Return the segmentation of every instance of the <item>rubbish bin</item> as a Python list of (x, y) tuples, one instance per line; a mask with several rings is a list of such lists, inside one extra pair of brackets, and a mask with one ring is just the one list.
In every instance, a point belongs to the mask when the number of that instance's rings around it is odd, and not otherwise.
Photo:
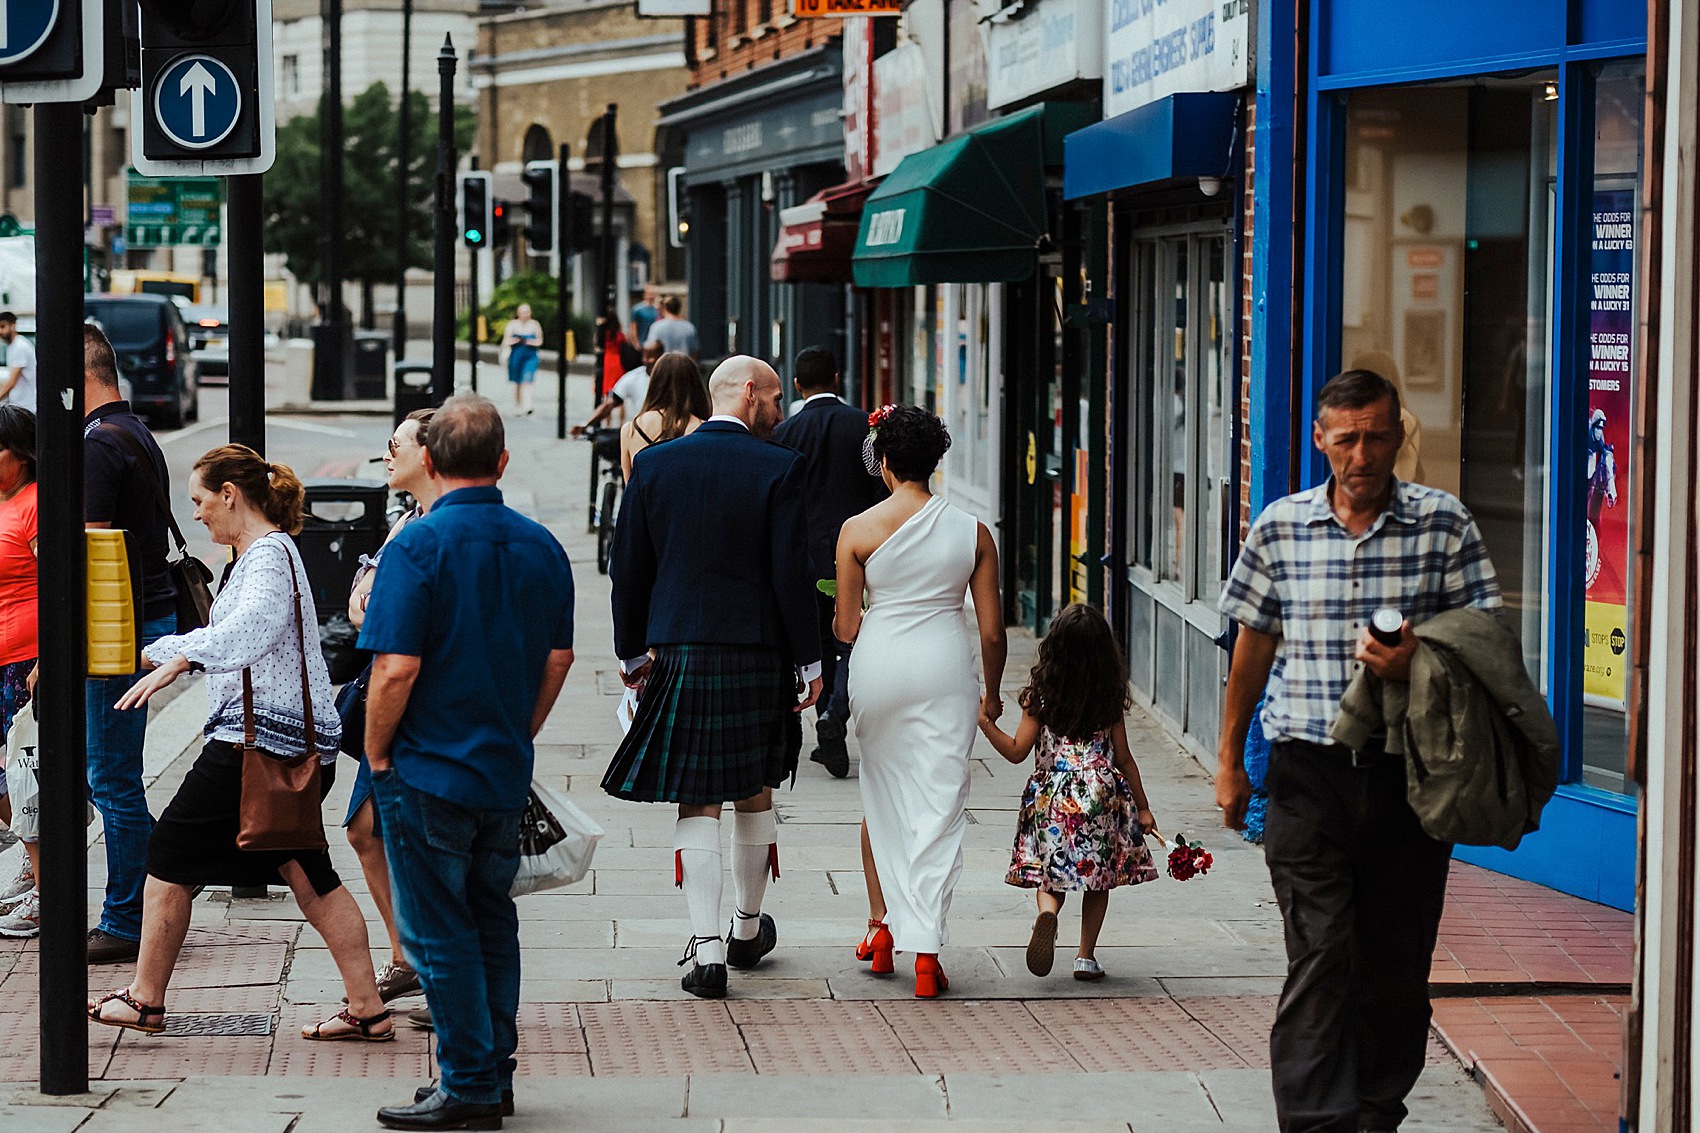
[(411, 413), (420, 409), (427, 409), (433, 407), (433, 368), (431, 363), (422, 361), (398, 361), (395, 367), (394, 420), (393, 424), (397, 426)]
[(353, 340), (352, 397), (357, 400), (382, 400), (387, 394), (388, 354), (391, 336), (387, 331), (356, 331)]
[(388, 528), (386, 513), (388, 485), (378, 480), (317, 478), (305, 480), (306, 511), (302, 529), (296, 540), (302, 559), (316, 610), (321, 621), (345, 609), (361, 554), (375, 554), (384, 542)]
[[(315, 323), (310, 328), (310, 336), (314, 344), (311, 394), (312, 400), (343, 400), (347, 397), (352, 359), (352, 340), (349, 329), (345, 324), (341, 328), (340, 342), (332, 332), (332, 327), (324, 323)], [(343, 363), (339, 378), (333, 380), (333, 354), (340, 350)]]

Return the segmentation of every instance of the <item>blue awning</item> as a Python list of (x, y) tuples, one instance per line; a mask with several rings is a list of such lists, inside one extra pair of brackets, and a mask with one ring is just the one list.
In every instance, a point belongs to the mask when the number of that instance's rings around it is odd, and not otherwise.
[(1065, 136), (1064, 197), (1075, 199), (1173, 179), (1206, 176), (1222, 177), (1230, 171), (1237, 109), (1242, 96), (1239, 92), (1192, 92), (1172, 95)]

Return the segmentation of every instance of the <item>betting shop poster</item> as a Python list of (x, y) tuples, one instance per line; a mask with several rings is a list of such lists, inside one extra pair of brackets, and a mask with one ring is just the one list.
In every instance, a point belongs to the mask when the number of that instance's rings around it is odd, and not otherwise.
[(1586, 478), (1585, 617), (1587, 640), (1584, 663), (1584, 691), (1587, 702), (1603, 707), (1625, 707), (1627, 654), (1628, 500), (1632, 410), (1632, 275), (1635, 256), (1634, 191), (1628, 188), (1595, 191), (1592, 232), (1588, 415), (1584, 473)]

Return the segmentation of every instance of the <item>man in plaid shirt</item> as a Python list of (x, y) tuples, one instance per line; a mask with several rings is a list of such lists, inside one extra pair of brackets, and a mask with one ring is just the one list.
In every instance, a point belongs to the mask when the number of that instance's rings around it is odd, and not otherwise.
[[(1426, 982), (1444, 900), (1451, 846), (1427, 837), (1406, 800), (1404, 761), (1386, 754), (1379, 738), (1355, 753), (1329, 740), (1342, 695), (1363, 666), (1384, 680), (1406, 681), (1417, 640), (1411, 628), (1442, 611), (1468, 606), (1496, 609), (1502, 605), (1495, 574), (1474, 520), (1459, 500), (1443, 491), (1397, 480), (1392, 473), (1404, 436), (1397, 390), (1378, 373), (1354, 369), (1332, 379), (1320, 390), (1312, 440), (1332, 466), (1329, 482), (1272, 503), (1255, 521), (1221, 598), (1220, 611), (1240, 624), (1225, 697), (1215, 794), (1228, 828), (1241, 829), (1251, 790), (1242, 759), (1246, 735), (1257, 701), (1267, 692), (1262, 724), (1273, 745), (1267, 777), (1266, 859), (1284, 920), (1288, 970), (1271, 1037), (1274, 1094), (1282, 1133), (1382, 1133), (1396, 1129), (1407, 1114), (1404, 1099), (1424, 1066), (1430, 1013)], [(1387, 605), (1406, 619), (1399, 645), (1384, 645), (1367, 632), (1372, 614)]]

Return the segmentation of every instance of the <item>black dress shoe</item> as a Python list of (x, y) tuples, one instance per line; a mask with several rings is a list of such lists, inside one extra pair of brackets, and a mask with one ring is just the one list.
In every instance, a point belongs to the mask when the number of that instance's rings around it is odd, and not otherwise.
[(768, 913), (760, 913), (757, 935), (748, 939), (737, 939), (729, 932), (726, 945), (727, 965), (742, 970), (753, 969), (776, 945), (777, 935), (775, 922)]
[(823, 766), (833, 778), (842, 779), (847, 777), (849, 770), (849, 759), (846, 745), (843, 739), (832, 740), (821, 737), (819, 745), (811, 751), (810, 760)]
[(377, 1122), (386, 1128), (410, 1130), (500, 1130), (503, 1124), (502, 1107), (498, 1104), (476, 1105), (455, 1100), (441, 1090), (433, 1089), (426, 1099), (407, 1106), (382, 1108), (377, 1111)]
[[(500, 1110), (503, 1117), (515, 1116), (514, 1092), (512, 1089), (504, 1089), (501, 1094)], [(414, 1099), (416, 1104), (426, 1101), (439, 1089), (435, 1084), (421, 1087), (417, 1090)]]
[(434, 1031), (434, 1023), (430, 1007), (426, 1005), (415, 1008), (410, 1012), (409, 1019), (410, 1025), (417, 1029)]
[(122, 963), (136, 960), (139, 953), (139, 943), (114, 936), (99, 929), (89, 931), (87, 939), (87, 962), (91, 964)]
[(691, 968), (681, 979), (681, 988), (697, 997), (715, 999), (725, 998), (728, 980), (726, 964), (694, 964)]

